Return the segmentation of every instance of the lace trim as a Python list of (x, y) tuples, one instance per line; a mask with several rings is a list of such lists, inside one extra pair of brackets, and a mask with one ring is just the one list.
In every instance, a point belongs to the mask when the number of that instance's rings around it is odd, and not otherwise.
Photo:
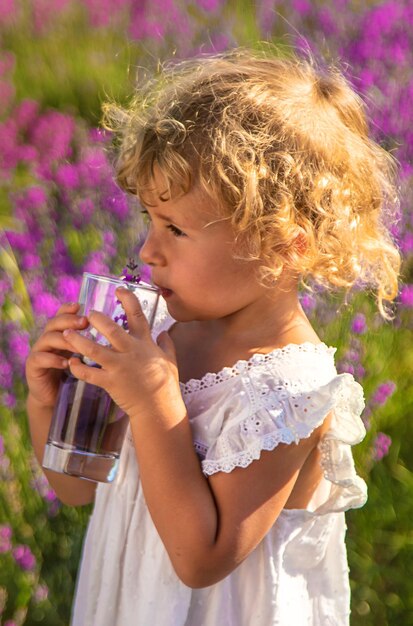
[(325, 343), (314, 344), (310, 342), (306, 342), (302, 344), (288, 344), (281, 348), (277, 348), (267, 354), (255, 353), (250, 359), (237, 361), (233, 367), (225, 367), (217, 373), (208, 373), (199, 379), (191, 379), (185, 383), (180, 383), (181, 391), (183, 395), (187, 395), (209, 388), (233, 378), (246, 373), (258, 365), (271, 363), (288, 355), (295, 355), (298, 353), (314, 353), (312, 354), (325, 353), (328, 355), (334, 355), (336, 348), (327, 346)]
[[(206, 460), (202, 461), (202, 469), (204, 474), (209, 475), (219, 472), (229, 473), (238, 467), (245, 468), (255, 460), (259, 460), (262, 450), (270, 451), (274, 450), (280, 443), (291, 444), (297, 440), (290, 428), (286, 428), (284, 431), (280, 431), (266, 435), (247, 450), (244, 450), (224, 459), (212, 460)], [(307, 437), (312, 434), (308, 433)]]

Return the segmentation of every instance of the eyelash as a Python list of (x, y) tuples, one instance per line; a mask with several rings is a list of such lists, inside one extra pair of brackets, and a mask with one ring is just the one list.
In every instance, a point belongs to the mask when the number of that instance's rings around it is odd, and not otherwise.
[(176, 237), (182, 237), (186, 236), (185, 233), (178, 228), (172, 224), (168, 224), (170, 225), (167, 225), (168, 230)]
[[(184, 237), (186, 236), (184, 232), (177, 227), (172, 224), (169, 224), (165, 227), (176, 237)], [(152, 221), (148, 211), (146, 210), (142, 210), (141, 213), (143, 215), (145, 224), (149, 224)]]

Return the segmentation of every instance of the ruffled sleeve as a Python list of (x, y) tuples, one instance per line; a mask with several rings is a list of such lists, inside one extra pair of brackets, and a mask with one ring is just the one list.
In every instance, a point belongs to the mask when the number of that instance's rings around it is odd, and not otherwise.
[(327, 415), (333, 410), (333, 415), (330, 428), (320, 443), (321, 461), (325, 479), (332, 485), (328, 499), (322, 506), (327, 511), (340, 510), (363, 505), (366, 499), (366, 486), (363, 480), (356, 474), (351, 450), (351, 446), (361, 441), (365, 435), (365, 429), (360, 416), (364, 406), (363, 389), (349, 373), (336, 376), (326, 384), (315, 389), (293, 393), (270, 388), (260, 394), (259, 407), (251, 414), (238, 421), (229, 419), (225, 422), (219, 435), (208, 449), (202, 464), (203, 471), (207, 476), (219, 472), (230, 472), (237, 467), (245, 468), (253, 461), (259, 459), (262, 450), (271, 451), (281, 443), (287, 444), (298, 443), (300, 439), (308, 438), (315, 429), (322, 424)]

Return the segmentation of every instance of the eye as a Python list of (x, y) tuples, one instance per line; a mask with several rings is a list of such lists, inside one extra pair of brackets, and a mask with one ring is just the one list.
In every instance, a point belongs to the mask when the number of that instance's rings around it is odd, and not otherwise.
[(185, 237), (186, 235), (184, 232), (172, 224), (168, 224), (167, 227), (170, 232), (176, 237)]

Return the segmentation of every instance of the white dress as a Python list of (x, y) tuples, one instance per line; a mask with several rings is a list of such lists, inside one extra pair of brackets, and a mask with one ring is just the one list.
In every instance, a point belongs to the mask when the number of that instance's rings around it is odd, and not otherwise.
[(254, 355), (250, 360), (237, 362), (235, 366), (181, 385), (192, 428), (194, 444), (206, 475), (247, 466), (259, 458), (262, 450), (273, 450), (280, 442), (290, 443), (309, 436), (333, 408), (334, 413), (330, 428), (320, 444), (324, 477), (306, 510), (283, 510), (273, 526), (261, 542), (239, 567), (223, 580), (207, 588), (194, 590), (184, 585), (176, 575), (148, 512), (139, 477), (139, 469), (130, 433), (126, 437), (117, 478), (113, 484), (99, 484), (94, 508), (85, 541), (71, 626), (346, 626), (349, 622), (350, 593), (346, 552), (344, 510), (364, 505), (367, 485), (356, 475), (350, 446), (362, 440), (365, 430), (360, 415), (364, 405), (362, 389), (350, 374), (337, 375), (334, 363), (334, 348), (306, 343), (301, 345), (292, 344), (265, 355)]

